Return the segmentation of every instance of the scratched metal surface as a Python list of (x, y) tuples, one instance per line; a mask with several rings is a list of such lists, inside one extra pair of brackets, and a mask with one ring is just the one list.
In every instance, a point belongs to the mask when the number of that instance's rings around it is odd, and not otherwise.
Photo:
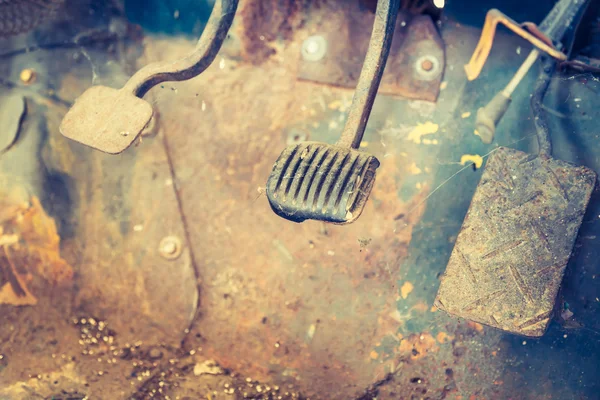
[(439, 308), (453, 315), (475, 321), (517, 334), (536, 337), (544, 334), (553, 315), (555, 302), (573, 246), (595, 183), (595, 173), (584, 167), (579, 167), (549, 158), (544, 158), (507, 148), (500, 148), (490, 156), (464, 221), (446, 270), (442, 277), (436, 303)]

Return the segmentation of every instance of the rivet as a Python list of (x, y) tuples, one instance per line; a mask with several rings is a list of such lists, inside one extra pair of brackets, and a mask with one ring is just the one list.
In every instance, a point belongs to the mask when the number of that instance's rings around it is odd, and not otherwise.
[(165, 236), (161, 241), (159, 245), (159, 252), (162, 257), (169, 260), (173, 260), (177, 258), (181, 255), (182, 249), (182, 244), (179, 238), (175, 236)]
[(320, 61), (325, 55), (327, 51), (327, 42), (323, 36), (316, 35), (308, 37), (303, 43), (301, 51), (303, 59), (307, 61)]
[(19, 76), (22, 83), (26, 85), (29, 85), (35, 82), (36, 78), (36, 72), (32, 69), (28, 68), (21, 70), (20, 76)]

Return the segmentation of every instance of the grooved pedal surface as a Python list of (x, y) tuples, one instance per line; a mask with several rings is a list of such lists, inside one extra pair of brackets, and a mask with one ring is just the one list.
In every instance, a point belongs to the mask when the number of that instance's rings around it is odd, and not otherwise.
[(295, 222), (301, 222), (307, 219), (312, 219), (341, 224), (352, 222), (360, 216), (375, 180), (375, 172), (380, 163), (374, 156), (355, 150), (317, 142), (304, 142), (286, 148), (275, 163), (267, 183), (266, 192), (271, 206), (275, 213), (282, 217)]
[(500, 148), (490, 156), (473, 198), (441, 282), (435, 303), (437, 307), (451, 314), (517, 334), (528, 336), (542, 336), (550, 322), (557, 294), (580, 226), (596, 180), (596, 174), (589, 169), (550, 158), (539, 157), (508, 148)]

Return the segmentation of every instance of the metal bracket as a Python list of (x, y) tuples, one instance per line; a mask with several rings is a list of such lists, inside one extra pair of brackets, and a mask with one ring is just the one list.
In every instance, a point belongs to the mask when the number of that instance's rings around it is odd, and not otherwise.
[[(349, 8), (336, 10), (329, 13), (330, 19), (320, 22), (308, 29), (315, 33), (304, 41), (298, 73), (299, 79), (338, 86), (352, 88), (356, 86), (369, 42), (370, 34), (368, 27), (372, 26), (374, 15), (367, 11)], [(445, 64), (444, 44), (431, 18), (426, 15), (411, 16), (400, 10), (385, 71), (380, 86), (379, 93), (435, 102), (438, 97)]]
[[(539, 30), (535, 24), (528, 22), (523, 24), (519, 24), (497, 9), (493, 9), (487, 12), (480, 39), (469, 63), (465, 66), (465, 70), (468, 80), (473, 80), (478, 77), (486, 61), (491, 50), (496, 29), (499, 22), (512, 31), (528, 41), (539, 49), (555, 59), (563, 61), (567, 59), (566, 55), (554, 47), (552, 40)], [(525, 26), (528, 30), (524, 29)]]

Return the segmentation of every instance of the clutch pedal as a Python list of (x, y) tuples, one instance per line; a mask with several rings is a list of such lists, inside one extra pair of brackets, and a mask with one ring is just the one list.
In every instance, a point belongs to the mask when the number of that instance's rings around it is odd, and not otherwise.
[(63, 119), (60, 128), (61, 133), (66, 137), (101, 151), (112, 154), (120, 153), (129, 147), (151, 120), (153, 113), (152, 105), (142, 98), (151, 88), (164, 81), (182, 81), (190, 79), (200, 74), (212, 63), (220, 49), (232, 23), (239, 0), (217, 0), (207, 24), (194, 51), (184, 58), (176, 61), (168, 61), (149, 64), (132, 76), (121, 90), (102, 86), (94, 86), (88, 89), (79, 97)]

